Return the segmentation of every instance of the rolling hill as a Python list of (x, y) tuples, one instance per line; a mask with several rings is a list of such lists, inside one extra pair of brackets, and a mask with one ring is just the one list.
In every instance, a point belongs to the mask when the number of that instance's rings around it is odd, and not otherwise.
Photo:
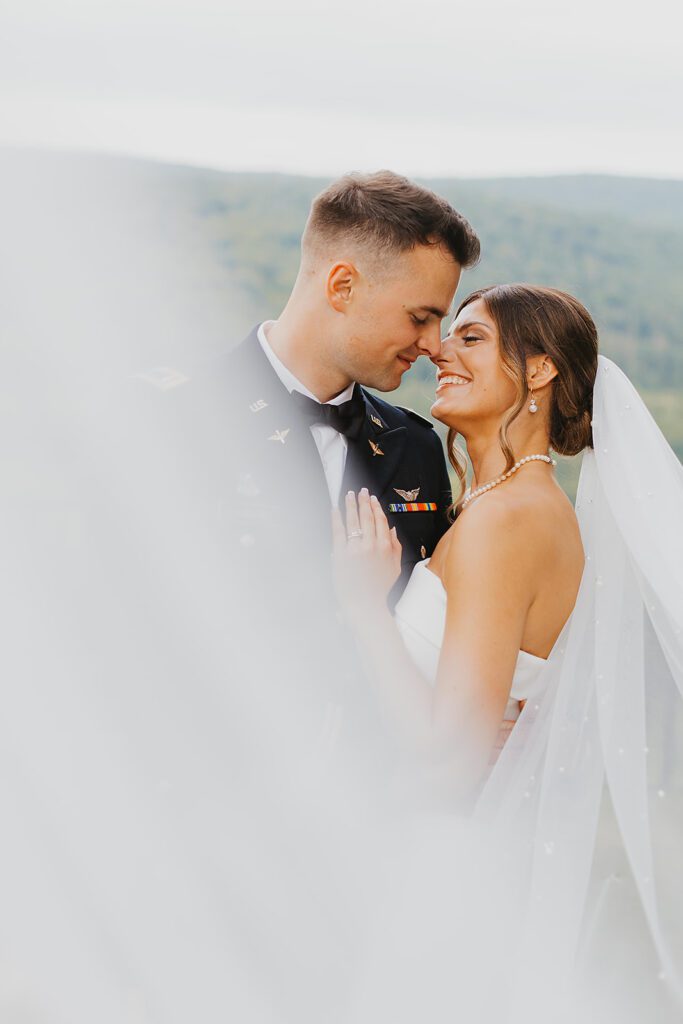
[[(539, 178), (434, 180), (424, 182), (446, 197), (471, 220), (482, 240), (482, 262), (463, 276), (458, 297), (483, 284), (515, 280), (547, 284), (571, 291), (587, 305), (599, 326), (602, 351), (620, 364), (640, 389), (681, 459), (683, 450), (683, 182), (586, 175)], [(199, 312), (186, 338), (154, 332), (141, 342), (140, 353), (160, 362), (176, 359), (184, 351), (196, 359), (241, 336), (258, 320), (279, 315), (297, 271), (300, 236), (312, 197), (326, 184), (325, 180), (292, 175), (232, 173), (114, 157), (83, 155), (79, 159), (94, 181), (104, 181), (110, 192), (128, 190), (137, 197), (134, 205), (129, 203), (132, 232), (139, 222), (154, 238), (158, 256), (178, 255), (173, 287), (188, 295)], [(434, 367), (420, 359), (394, 399), (428, 411)], [(76, 158), (62, 154), (4, 154), (5, 161), (38, 161), (48, 180)], [(561, 471), (570, 491), (577, 469), (568, 466)], [(212, 307), (213, 318), (204, 324), (200, 310)]]

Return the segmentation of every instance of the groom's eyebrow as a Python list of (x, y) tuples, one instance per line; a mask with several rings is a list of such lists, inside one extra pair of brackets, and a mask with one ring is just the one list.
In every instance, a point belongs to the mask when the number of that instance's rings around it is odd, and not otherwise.
[(440, 319), (444, 319), (448, 314), (448, 310), (445, 311), (437, 307), (427, 306), (420, 306), (416, 308), (420, 311), (428, 312), (436, 316)]

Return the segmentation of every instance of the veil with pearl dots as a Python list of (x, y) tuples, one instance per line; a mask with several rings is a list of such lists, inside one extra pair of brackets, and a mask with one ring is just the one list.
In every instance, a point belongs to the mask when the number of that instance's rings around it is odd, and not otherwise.
[(579, 1010), (609, 1005), (621, 1020), (642, 1019), (649, 1013), (661, 1021), (678, 1019), (683, 995), (683, 909), (678, 870), (683, 852), (683, 605), (683, 469), (627, 376), (612, 362), (601, 355), (594, 392), (594, 449), (584, 453), (576, 507), (587, 559), (576, 605), (544, 668), (547, 684), (542, 699), (527, 704), (480, 796), (477, 814), (508, 834), (515, 831), (528, 868), (524, 881), (528, 909), (514, 970), (525, 1020), (536, 998), (539, 1009), (549, 1001), (569, 1018)]

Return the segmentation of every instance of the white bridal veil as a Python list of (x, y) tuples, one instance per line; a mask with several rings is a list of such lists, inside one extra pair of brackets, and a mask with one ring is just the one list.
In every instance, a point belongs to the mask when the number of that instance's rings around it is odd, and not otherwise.
[[(576, 506), (586, 555), (586, 566), (576, 606), (549, 660), (544, 698), (527, 705), (481, 797), (478, 812), (505, 830), (518, 829), (531, 843), (528, 917), (520, 950), (521, 978), (533, 964), (534, 990), (545, 1000), (572, 976), (580, 933), (586, 956), (597, 958), (606, 976), (621, 944), (621, 972), (634, 955), (640, 990), (662, 988), (679, 1000), (683, 994), (683, 897), (679, 876), (683, 839), (683, 534), (683, 469), (629, 380), (613, 362), (601, 356), (595, 385), (593, 423), (595, 449), (584, 454)], [(634, 994), (627, 975), (611, 981)], [(639, 941), (648, 930), (654, 956)]]
[[(253, 1024), (324, 1024), (560, 1019), (576, 1007), (575, 973), (583, 977), (583, 1021), (667, 1019), (681, 989), (683, 751), (683, 471), (634, 389), (616, 366), (601, 357), (594, 399), (595, 452), (585, 453), (577, 505), (588, 560), (576, 608), (548, 662), (546, 695), (523, 712), (471, 818), (383, 801), (372, 729), (359, 739), (334, 696), (315, 704), (327, 665), (305, 651), (318, 623), (303, 623), (298, 660), (281, 640), (284, 608), (248, 615), (243, 598), (250, 582), (231, 558), (230, 506), (209, 522), (190, 499), (222, 465), (204, 458), (203, 439), (156, 415), (172, 407), (199, 359), (230, 336), (225, 297), (207, 287), (217, 269), (192, 216), (178, 228), (173, 189), (159, 184), (152, 169), (97, 169), (64, 160), (42, 167), (42, 157), (5, 167), (1, 261), (5, 337), (0, 409), (3, 441), (2, 710), (0, 721), (0, 1016), (13, 1024), (179, 1024), (233, 1020)], [(220, 448), (242, 443), (221, 410), (212, 430)], [(295, 585), (303, 549), (272, 568)]]

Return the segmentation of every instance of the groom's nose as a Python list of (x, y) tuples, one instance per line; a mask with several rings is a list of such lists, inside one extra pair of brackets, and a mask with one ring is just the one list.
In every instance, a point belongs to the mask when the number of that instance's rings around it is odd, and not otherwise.
[(433, 358), (439, 354), (441, 346), (441, 328), (440, 321), (435, 320), (424, 326), (416, 342), (416, 346), (421, 354)]

